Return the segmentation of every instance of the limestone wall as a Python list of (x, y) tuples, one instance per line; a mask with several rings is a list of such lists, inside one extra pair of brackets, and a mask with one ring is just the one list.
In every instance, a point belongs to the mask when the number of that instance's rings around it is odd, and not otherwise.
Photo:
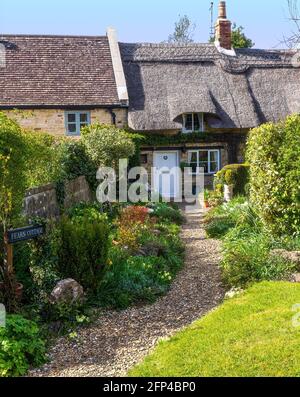
[[(15, 120), (25, 129), (40, 132), (47, 132), (53, 135), (60, 136), (66, 136), (65, 115), (65, 110), (61, 109), (33, 109), (24, 111), (14, 110), (4, 111), (9, 117)], [(110, 110), (106, 109), (90, 109), (92, 123), (112, 124), (112, 116)], [(116, 126), (120, 128), (127, 126), (127, 109), (113, 109), (113, 111), (116, 115)]]

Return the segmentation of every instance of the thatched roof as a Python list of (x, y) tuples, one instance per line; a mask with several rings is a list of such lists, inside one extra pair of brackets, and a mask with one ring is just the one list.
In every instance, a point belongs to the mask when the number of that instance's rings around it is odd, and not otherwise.
[(120, 105), (116, 84), (108, 38), (104, 36), (95, 37), (83, 36), (50, 36), (0, 35), (0, 46), (5, 48), (6, 65), (0, 68), (0, 108), (11, 107), (41, 107), (100, 106), (98, 107)]
[(130, 127), (136, 130), (160, 130), (181, 128), (180, 115), (187, 112), (201, 112), (208, 113), (208, 121), (212, 127), (225, 128), (251, 128), (267, 121), (278, 121), (290, 114), (300, 112), (300, 68), (294, 67), (292, 61), (295, 51), (244, 49), (236, 50), (237, 57), (232, 57), (220, 54), (214, 45), (206, 44), (189, 44), (185, 45), (167, 44), (124, 44), (120, 45), (130, 99), (129, 120)]

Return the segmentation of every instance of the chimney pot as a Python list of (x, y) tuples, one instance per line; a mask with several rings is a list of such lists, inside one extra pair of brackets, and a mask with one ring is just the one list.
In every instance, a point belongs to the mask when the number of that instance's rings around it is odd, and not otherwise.
[(227, 19), (226, 10), (226, 2), (224, 1), (220, 1), (219, 6), (219, 18), (223, 19)]
[(231, 50), (232, 48), (232, 28), (231, 30), (232, 25), (230, 21), (227, 19), (226, 6), (226, 2), (224, 1), (220, 1), (219, 6), (219, 14), (218, 19), (216, 25), (216, 30), (215, 39), (217, 43), (219, 43), (220, 47), (225, 49), (227, 50)]

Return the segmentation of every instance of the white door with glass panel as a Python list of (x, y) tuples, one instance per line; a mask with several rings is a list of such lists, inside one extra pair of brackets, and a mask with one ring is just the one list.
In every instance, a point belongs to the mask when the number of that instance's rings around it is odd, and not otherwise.
[(179, 194), (179, 185), (178, 152), (154, 152), (154, 167), (155, 191), (160, 193), (161, 196), (167, 198), (176, 198)]

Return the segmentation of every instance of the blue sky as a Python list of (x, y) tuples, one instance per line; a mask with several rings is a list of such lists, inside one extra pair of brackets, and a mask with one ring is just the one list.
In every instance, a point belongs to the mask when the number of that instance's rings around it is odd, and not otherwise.
[[(118, 31), (120, 41), (129, 42), (160, 42), (167, 39), (169, 34), (174, 30), (174, 22), (178, 19), (178, 15), (187, 14), (197, 25), (194, 40), (205, 43), (209, 35), (210, 19), (210, 0), (0, 0), (0, 32), (8, 34), (57, 34), (80, 35), (104, 35), (107, 26), (114, 26)], [(278, 46), (284, 34), (291, 32), (292, 26), (288, 19), (286, 0), (227, 0), (228, 16), (232, 21), (245, 27), (247, 35), (253, 39), (257, 48), (272, 48)], [(215, 0), (215, 17), (217, 12), (218, 1)]]

